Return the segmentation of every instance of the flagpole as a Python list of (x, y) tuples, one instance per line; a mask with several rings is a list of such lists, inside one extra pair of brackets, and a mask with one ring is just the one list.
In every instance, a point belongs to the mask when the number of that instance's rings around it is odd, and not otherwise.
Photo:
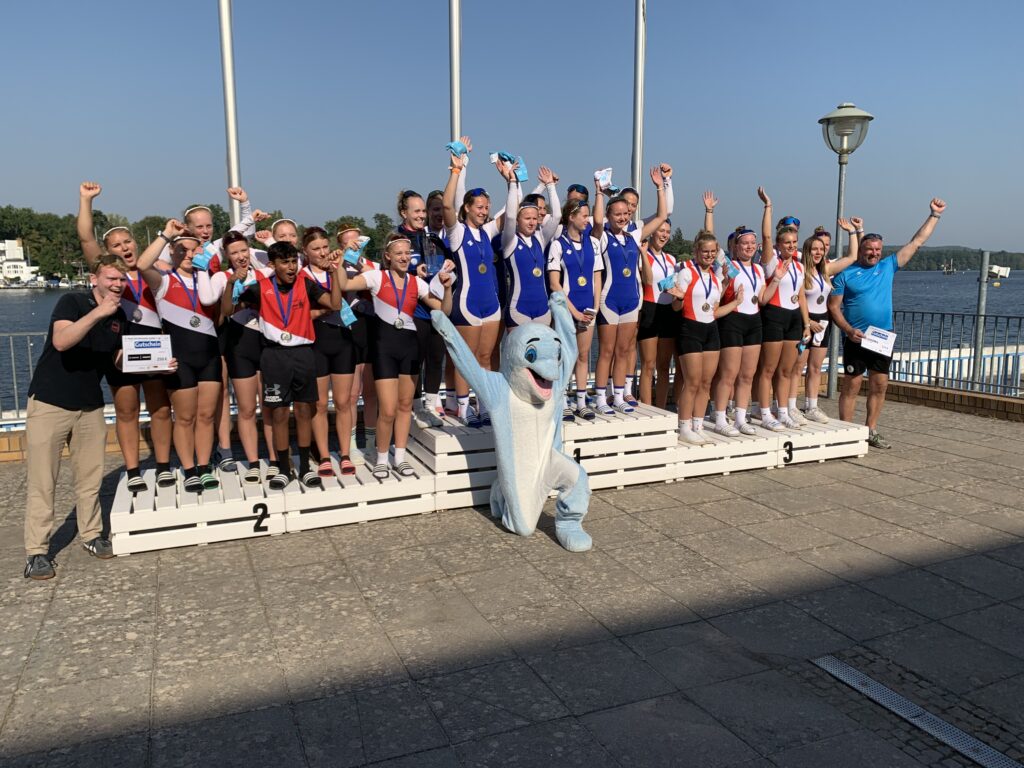
[[(228, 187), (241, 186), (235, 91), (232, 31), (232, 17), (231, 0), (219, 0), (220, 33), (226, 138)], [(230, 216), (232, 224), (237, 224), (241, 217), (240, 203), (232, 199), (230, 203)]]

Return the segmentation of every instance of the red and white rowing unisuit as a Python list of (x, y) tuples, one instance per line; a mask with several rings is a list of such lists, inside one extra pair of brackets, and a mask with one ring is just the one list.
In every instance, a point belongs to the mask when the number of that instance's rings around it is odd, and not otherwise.
[(164, 323), (195, 333), (216, 337), (215, 314), (217, 305), (215, 301), (208, 306), (202, 304), (201, 297), (208, 298), (213, 292), (208, 273), (195, 271), (188, 275), (173, 270), (162, 275), (161, 285), (155, 297), (159, 314)]
[(383, 322), (400, 329), (415, 331), (414, 313), (420, 299), (429, 295), (429, 284), (408, 273), (402, 287), (396, 287), (390, 272), (378, 270), (362, 273), (367, 286), (373, 297), (374, 314)]
[(665, 251), (656, 255), (650, 247), (646, 252), (648, 261), (651, 266), (653, 280), (651, 285), (644, 285), (643, 294), (643, 301), (662, 304), (671, 304), (673, 297), (658, 287), (658, 283), (665, 278), (675, 274), (677, 263), (675, 257)]
[[(767, 304), (789, 310), (797, 309), (799, 305), (799, 295), (803, 280), (803, 265), (794, 259), (782, 277), (775, 292), (771, 297)], [(778, 267), (779, 261), (776, 257), (765, 266), (765, 276), (773, 275)]]
[(717, 278), (712, 271), (703, 272), (691, 261), (684, 264), (677, 274), (676, 283), (679, 288), (685, 291), (682, 311), (683, 317), (703, 323), (715, 322), (714, 311), (721, 294), (720, 285)]
[(758, 296), (766, 284), (764, 272), (759, 265), (751, 262), (745, 263), (738, 260), (732, 260), (739, 273), (725, 283), (721, 301), (724, 305), (730, 303), (735, 299), (737, 286), (743, 285), (743, 302), (732, 311), (742, 314), (753, 315), (759, 314)]
[[(266, 339), (282, 346), (299, 346), (313, 343), (315, 337), (311, 315), (311, 303), (308, 290), (309, 278), (300, 272), (289, 290), (280, 290), (274, 279), (257, 272), (257, 286), (260, 294), (259, 325), (260, 331)], [(282, 305), (288, 318), (287, 324), (281, 310)]]
[(158, 311), (155, 297), (139, 273), (134, 270), (125, 275), (127, 286), (121, 297), (121, 306), (129, 321), (129, 333), (135, 335), (151, 333), (159, 333), (161, 328), (161, 319)]

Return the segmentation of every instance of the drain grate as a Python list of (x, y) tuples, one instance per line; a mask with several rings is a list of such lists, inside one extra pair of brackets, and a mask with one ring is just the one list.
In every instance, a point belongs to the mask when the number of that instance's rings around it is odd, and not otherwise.
[(888, 710), (985, 768), (1024, 768), (1022, 764), (995, 750), (964, 731), (920, 707), (913, 702), (833, 656), (827, 655), (810, 661), (817, 666), (839, 680), (862, 693)]

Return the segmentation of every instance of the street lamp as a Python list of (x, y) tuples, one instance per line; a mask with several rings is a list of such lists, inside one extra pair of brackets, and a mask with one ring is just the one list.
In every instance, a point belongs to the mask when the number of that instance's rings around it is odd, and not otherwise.
[[(845, 190), (846, 169), (848, 158), (863, 142), (867, 134), (869, 121), (873, 120), (873, 115), (857, 108), (851, 103), (841, 103), (838, 108), (818, 120), (826, 145), (838, 155), (839, 169), (837, 212), (837, 220), (843, 217)], [(829, 362), (826, 397), (833, 398), (836, 389), (837, 379), (837, 365), (839, 346), (839, 332), (833, 332), (830, 337)], [(838, 258), (841, 253), (842, 230), (837, 227), (836, 233), (834, 258)]]

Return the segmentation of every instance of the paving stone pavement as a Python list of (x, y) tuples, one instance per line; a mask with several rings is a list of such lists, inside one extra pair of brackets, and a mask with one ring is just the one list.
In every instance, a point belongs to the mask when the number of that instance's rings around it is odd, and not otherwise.
[[(594, 493), (588, 524), (596, 545), (590, 554), (567, 554), (555, 543), (550, 516), (531, 539), (519, 539), (495, 527), (484, 510), (469, 509), (100, 561), (90, 559), (72, 539), (74, 519), (63, 522), (57, 580), (31, 584), (21, 577), (24, 466), (0, 463), (0, 764), (12, 766), (569, 766), (960, 766), (971, 762), (829, 677), (808, 660), (830, 652), (1015, 759), (1024, 754), (1024, 426), (889, 402), (882, 420), (893, 450), (871, 452), (864, 458)], [(70, 470), (64, 467), (57, 508), (71, 512)], [(103, 498), (109, 507), (118, 464), (110, 457)]]

